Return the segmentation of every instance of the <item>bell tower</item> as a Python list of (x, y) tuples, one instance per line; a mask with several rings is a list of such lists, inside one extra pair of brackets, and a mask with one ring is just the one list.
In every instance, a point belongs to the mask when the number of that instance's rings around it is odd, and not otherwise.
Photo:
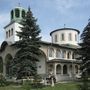
[(19, 37), (15, 34), (17, 34), (16, 31), (20, 31), (21, 24), (20, 23), (25, 16), (26, 10), (23, 8), (19, 6), (20, 7), (15, 7), (15, 8), (11, 10), (10, 15), (11, 19), (9, 24), (8, 24), (4, 27), (5, 31), (5, 41), (9, 42), (14, 43), (14, 42), (19, 40)]

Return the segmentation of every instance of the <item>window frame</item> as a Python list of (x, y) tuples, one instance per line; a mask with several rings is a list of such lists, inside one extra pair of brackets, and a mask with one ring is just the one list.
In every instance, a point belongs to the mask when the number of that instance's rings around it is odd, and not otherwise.
[(55, 36), (55, 42), (58, 42), (58, 37), (56, 33)]
[(6, 31), (6, 38), (8, 38), (8, 31)]
[(61, 36), (61, 40), (64, 41), (65, 41), (65, 33), (62, 33)]
[(72, 33), (69, 33), (68, 36), (68, 40), (71, 41), (72, 41)]
[(77, 34), (75, 34), (75, 41), (77, 41)]
[(22, 18), (25, 18), (25, 10), (22, 10)]
[(15, 10), (15, 17), (18, 18), (20, 17), (20, 11), (17, 7)]
[(60, 49), (56, 49), (56, 58), (61, 58), (61, 50)]
[(54, 57), (54, 49), (53, 48), (49, 48), (49, 51), (48, 56), (50, 57)]
[(12, 27), (11, 29), (11, 37), (13, 35), (13, 31), (14, 31)]

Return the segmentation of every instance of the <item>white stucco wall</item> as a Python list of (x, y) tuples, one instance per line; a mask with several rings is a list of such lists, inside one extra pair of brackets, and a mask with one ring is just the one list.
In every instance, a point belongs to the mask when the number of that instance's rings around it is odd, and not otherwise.
[(37, 73), (42, 75), (46, 74), (46, 59), (45, 61), (46, 57), (42, 56), (40, 56), (40, 60), (37, 64)]
[[(74, 30), (60, 30), (56, 31), (51, 34), (52, 40), (53, 43), (62, 44), (69, 44), (78, 45), (78, 32)], [(64, 34), (65, 38), (64, 36), (65, 40), (61, 40), (61, 34)], [(72, 38), (71, 42), (68, 37), (69, 37), (69, 32), (70, 34), (71, 32)], [(57, 35), (57, 42), (55, 42), (55, 35)], [(77, 37), (77, 42), (75, 39), (75, 34)]]
[(7, 27), (5, 29), (5, 34), (6, 36), (6, 32), (12, 29), (13, 27), (13, 35), (7, 38), (5, 35), (5, 42), (6, 41), (8, 41), (13, 43), (18, 40), (19, 40), (19, 38), (16, 34), (16, 31), (20, 31), (20, 29), (21, 25), (18, 23), (15, 22), (13, 23)]
[(23, 26), (18, 23), (15, 23), (15, 27), (14, 36), (14, 40), (17, 41), (19, 40), (19, 36), (18, 38), (17, 33), (16, 31), (21, 31), (21, 28), (19, 28)]

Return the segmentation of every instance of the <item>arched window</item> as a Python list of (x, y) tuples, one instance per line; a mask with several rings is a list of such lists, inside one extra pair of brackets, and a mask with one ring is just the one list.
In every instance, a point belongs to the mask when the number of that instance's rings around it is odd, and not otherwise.
[(61, 51), (58, 49), (56, 49), (56, 57), (59, 58), (61, 57)]
[(54, 49), (53, 48), (49, 48), (49, 57), (54, 57)]
[(77, 41), (77, 35), (75, 33), (75, 41)]
[(76, 54), (74, 52), (72, 55), (72, 59), (75, 59), (76, 58)]
[(6, 31), (6, 38), (8, 38), (8, 31)]
[(9, 31), (9, 35), (8, 35), (10, 38), (10, 29)]
[(65, 64), (63, 67), (63, 74), (67, 74), (67, 66)]
[(22, 10), (22, 15), (23, 19), (25, 16), (25, 12), (26, 11)]
[(13, 18), (14, 13), (12, 9), (11, 14), (11, 19), (13, 19)]
[(71, 58), (71, 54), (70, 50), (67, 54), (67, 59), (70, 59)]
[(73, 40), (72, 39), (72, 35), (73, 34), (69, 33), (68, 38), (69, 41)]
[(61, 74), (61, 65), (57, 65), (56, 68), (56, 74)]
[(66, 51), (64, 49), (62, 52), (62, 58), (66, 58)]
[(20, 17), (20, 13), (19, 9), (15, 9), (15, 15), (17, 18)]
[(57, 42), (57, 38), (58, 39), (56, 34), (55, 37), (55, 42)]
[(64, 41), (65, 39), (64, 33), (62, 33), (61, 36), (61, 40)]
[(13, 34), (13, 27), (11, 30), (11, 37)]

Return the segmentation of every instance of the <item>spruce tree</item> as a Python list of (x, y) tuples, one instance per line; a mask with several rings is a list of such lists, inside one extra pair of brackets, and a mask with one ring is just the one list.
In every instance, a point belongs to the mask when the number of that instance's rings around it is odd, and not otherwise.
[(80, 58), (78, 59), (82, 60), (81, 69), (82, 75), (82, 79), (83, 85), (81, 85), (81, 90), (90, 90), (90, 21), (88, 24), (84, 29), (81, 35), (81, 44), (80, 42), (81, 49), (80, 47), (79, 52)]
[(24, 78), (28, 76), (33, 76), (37, 75), (37, 66), (36, 64), (39, 60), (39, 55), (41, 54), (40, 45), (41, 37), (39, 36), (40, 32), (41, 31), (39, 27), (36, 23), (37, 19), (36, 20), (34, 16), (33, 18), (33, 15), (30, 9), (29, 7), (25, 17), (22, 21), (21, 23), (22, 27), (21, 28), (20, 26), (21, 30), (20, 32), (17, 32), (17, 36), (21, 39), (15, 43), (14, 46), (18, 48), (18, 50), (16, 54), (14, 59), (13, 59), (12, 63), (11, 67), (12, 65), (12, 74), (15, 75), (19, 80), (19, 78), (23, 78), (24, 76)]

